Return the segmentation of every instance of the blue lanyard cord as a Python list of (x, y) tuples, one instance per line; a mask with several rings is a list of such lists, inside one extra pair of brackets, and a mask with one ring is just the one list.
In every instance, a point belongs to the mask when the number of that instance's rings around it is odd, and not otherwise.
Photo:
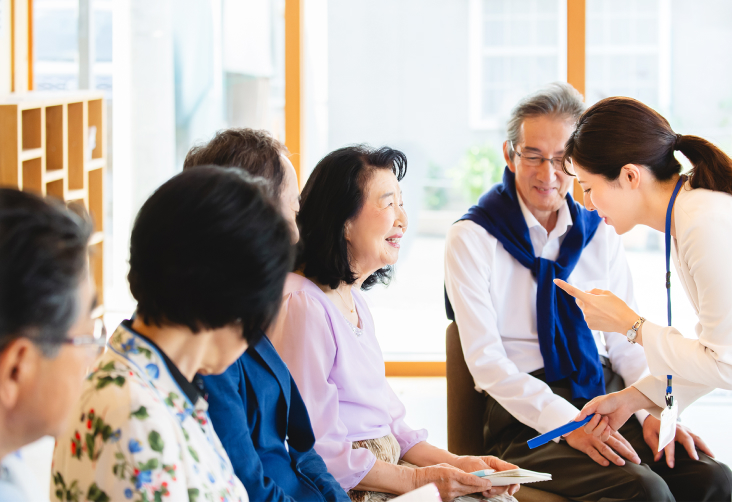
[(665, 242), (666, 264), (666, 278), (667, 300), (667, 305), (668, 325), (671, 326), (672, 322), (671, 308), (670, 283), (670, 263), (671, 225), (671, 219), (674, 203), (679, 191), (685, 180), (685, 176), (682, 175), (677, 182), (669, 202), (666, 215), (665, 226)]
[[(670, 263), (671, 225), (671, 219), (674, 203), (679, 191), (685, 180), (685, 176), (682, 175), (677, 182), (669, 202), (666, 215), (665, 226), (665, 242), (666, 264), (666, 277), (667, 303), (668, 327), (672, 325), (670, 286)], [(672, 375), (667, 375), (667, 383), (665, 401), (667, 406), (670, 407), (673, 405), (672, 387)]]

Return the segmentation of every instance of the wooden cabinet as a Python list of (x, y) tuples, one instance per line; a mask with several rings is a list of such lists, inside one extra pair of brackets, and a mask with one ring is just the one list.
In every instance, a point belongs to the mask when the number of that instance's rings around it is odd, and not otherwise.
[(104, 191), (106, 160), (107, 154), (105, 104), (102, 93), (91, 91), (57, 93), (33, 92), (13, 94), (0, 98), (0, 186), (13, 187), (66, 201), (82, 204), (89, 212), (94, 225), (94, 232), (91, 242), (91, 265), (97, 287), (100, 305), (103, 305), (104, 281), (103, 271), (105, 208), (105, 195)]

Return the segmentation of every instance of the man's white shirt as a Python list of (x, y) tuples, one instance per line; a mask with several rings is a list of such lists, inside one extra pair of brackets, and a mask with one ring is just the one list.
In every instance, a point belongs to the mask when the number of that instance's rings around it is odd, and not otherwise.
[[(475, 381), (476, 390), (485, 391), (518, 420), (542, 434), (574, 419), (580, 411), (565, 399), (553, 393), (549, 385), (528, 374), (544, 367), (537, 332), (536, 303), (537, 283), (531, 272), (510, 255), (494, 236), (472, 221), (464, 220), (453, 225), (447, 233), (445, 257), (445, 287), (453, 308), (467, 365)], [(612, 291), (629, 305), (634, 308), (632, 280), (620, 237), (602, 221), (594, 236), (583, 252), (567, 282), (583, 290), (597, 288)], [(628, 343), (625, 334), (592, 331), (599, 354), (609, 358), (614, 372), (620, 375), (628, 386), (649, 373), (642, 346)], [(568, 206), (564, 203), (559, 210), (555, 228), (549, 233), (530, 212), (519, 196), (518, 200), (528, 228), (535, 255), (554, 261), (558, 258), (562, 240), (573, 224)], [(636, 414), (641, 424), (649, 413), (644, 410)]]

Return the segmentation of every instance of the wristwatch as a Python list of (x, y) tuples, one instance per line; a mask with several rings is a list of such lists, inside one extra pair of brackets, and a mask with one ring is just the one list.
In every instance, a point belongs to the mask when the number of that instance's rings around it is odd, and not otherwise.
[(626, 335), (628, 342), (635, 344), (638, 332), (642, 325), (647, 319), (640, 317), (627, 332)]

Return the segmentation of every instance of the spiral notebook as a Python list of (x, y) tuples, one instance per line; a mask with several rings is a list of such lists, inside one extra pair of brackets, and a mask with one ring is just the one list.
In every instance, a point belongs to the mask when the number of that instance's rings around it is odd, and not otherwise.
[(515, 484), (521, 484), (545, 481), (550, 481), (552, 478), (551, 474), (537, 472), (525, 469), (518, 468), (504, 471), (496, 471), (490, 469), (473, 472), (472, 474), (490, 480), (493, 486), (505, 486)]

